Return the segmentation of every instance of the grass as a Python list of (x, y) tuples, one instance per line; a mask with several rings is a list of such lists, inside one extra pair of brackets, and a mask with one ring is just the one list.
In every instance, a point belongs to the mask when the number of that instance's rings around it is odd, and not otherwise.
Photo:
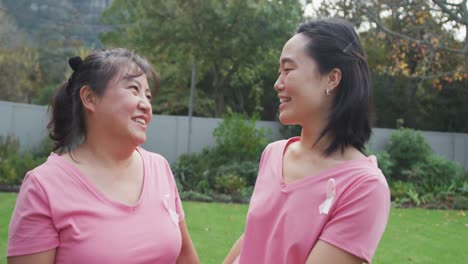
[(392, 208), (388, 226), (374, 258), (373, 263), (458, 263), (468, 263), (467, 238), (468, 240), (468, 218), (465, 212), (449, 210), (447, 211), (440, 210), (414, 209), (400, 209)]
[(233, 244), (239, 237), (242, 233), (244, 229), (245, 218), (247, 211), (247, 205), (229, 204), (206, 203), (188, 202), (184, 202), (184, 209), (186, 216), (186, 220), (190, 234), (194, 243), (202, 263), (221, 263)]
[(6, 253), (8, 234), (8, 228), (10, 219), (15, 203), (16, 198), (16, 194), (12, 193), (0, 193), (0, 264), (6, 263)]
[[(467, 263), (468, 253), (466, 246), (468, 235), (468, 216), (462, 211), (447, 211), (416, 209), (397, 209), (393, 208), (387, 229), (376, 253), (373, 263), (381, 264), (400, 263)], [(213, 264), (221, 263), (231, 246), (243, 231), (247, 206), (242, 205), (188, 202), (184, 202), (184, 206), (188, 227), (202, 263)], [(8, 224), (15, 200), (16, 194), (0, 193), (0, 263), (5, 263)]]

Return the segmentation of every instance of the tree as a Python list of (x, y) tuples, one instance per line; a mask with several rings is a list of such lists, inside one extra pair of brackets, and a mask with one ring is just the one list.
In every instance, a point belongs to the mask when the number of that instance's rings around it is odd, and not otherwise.
[(12, 19), (6, 15), (1, 5), (0, 6), (0, 94), (0, 100), (4, 100), (29, 103), (35, 98), (42, 83), (42, 77), (40, 67), (38, 61), (38, 54), (37, 50), (27, 45), (27, 38), (25, 34), (19, 30)]
[[(402, 1), (384, 0), (365, 1), (335, 0), (325, 0), (317, 12), (326, 15), (338, 14), (345, 17), (354, 22), (357, 27), (364, 25), (368, 28), (369, 36), (381, 41), (381, 45), (389, 43), (388, 51), (391, 57), (392, 64), (387, 67), (381, 66), (381, 70), (391, 75), (401, 74), (406, 77), (413, 79), (426, 80), (434, 80), (438, 86), (442, 79), (462, 80), (468, 78), (468, 71), (465, 64), (468, 53), (468, 37), (465, 33), (464, 39), (460, 41), (454, 40), (454, 30), (466, 32), (468, 24), (467, 0), (460, 1), (456, 4), (452, 4), (445, 0), (434, 0), (430, 1), (420, 0), (406, 0)], [(450, 58), (450, 63), (444, 64), (448, 58)]]
[[(186, 93), (192, 63), (197, 62), (200, 83), (205, 84), (202, 88), (206, 94), (210, 94), (214, 104), (214, 116), (220, 117), (225, 112), (227, 95), (239, 96), (235, 101), (241, 105), (242, 100), (258, 101), (258, 85), (256, 88), (257, 92), (245, 92), (250, 89), (246, 84), (254, 86), (260, 81), (248, 75), (262, 63), (262, 59), (274, 50), (278, 51), (292, 33), (294, 28), (302, 18), (300, 1), (290, 0), (283, 1), (275, 0), (246, 1), (240, 0), (219, 1), (215, 0), (143, 0), (136, 2), (115, 0), (110, 8), (104, 13), (103, 22), (116, 26), (114, 30), (103, 35), (101, 40), (107, 45), (122, 45), (137, 49), (158, 65), (163, 73), (166, 65), (177, 65), (171, 69), (171, 76), (162, 73), (164, 83), (181, 94)], [(277, 62), (263, 67), (269, 67), (273, 75), (277, 66)], [(227, 101), (233, 103), (232, 96)]]
[[(361, 31), (361, 36), (369, 54), (369, 60), (373, 75), (380, 79), (390, 81), (395, 96), (399, 97), (396, 107), (404, 119), (407, 126), (414, 127), (421, 125), (421, 114), (427, 113), (431, 107), (426, 103), (432, 101), (437, 94), (432, 92), (432, 88), (440, 90), (446, 87), (453, 87), (452, 82), (467, 88), (468, 74), (466, 64), (468, 51), (467, 46), (467, 35), (461, 40), (457, 40), (454, 32), (466, 31), (468, 24), (467, 0), (453, 1), (435, 0), (431, 1), (417, 0), (406, 0), (400, 1), (386, 0), (360, 1), (340, 0), (325, 0), (316, 11), (322, 15), (340, 15), (352, 21)], [(376, 100), (384, 100), (389, 99), (381, 97)]]
[[(100, 48), (100, 43), (98, 37), (98, 32), (106, 28), (98, 23), (103, 10), (110, 0), (103, 1), (89, 0), (76, 1), (70, 0), (43, 0), (39, 1), (23, 0), (0, 0), (3, 4), (4, 8), (11, 18), (22, 32), (28, 36), (28, 46), (38, 49), (43, 78), (48, 85), (56, 85), (62, 81), (64, 73), (68, 67), (66, 61), (67, 57), (75, 56), (74, 51), (80, 47), (95, 48)], [(14, 41), (24, 45), (24, 41), (18, 40), (17, 36), (12, 35), (8, 41)]]
[(25, 34), (19, 30), (15, 22), (11, 17), (7, 15), (6, 10), (3, 6), (1, 0), (0, 2), (0, 47), (6, 48), (7, 47), (13, 47), (19, 44), (24, 43), (27, 41)]

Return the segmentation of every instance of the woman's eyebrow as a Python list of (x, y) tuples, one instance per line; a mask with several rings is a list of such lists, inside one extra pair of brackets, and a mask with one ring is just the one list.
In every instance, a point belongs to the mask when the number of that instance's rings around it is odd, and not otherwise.
[(125, 78), (125, 80), (129, 83), (133, 83), (131, 82), (137, 83), (140, 88), (142, 86), (140, 82), (136, 79), (133, 77), (128, 77), (130, 78)]
[(280, 59), (280, 64), (282, 65), (288, 63), (296, 64), (295, 63), (295, 62), (292, 58), (288, 57), (284, 57)]

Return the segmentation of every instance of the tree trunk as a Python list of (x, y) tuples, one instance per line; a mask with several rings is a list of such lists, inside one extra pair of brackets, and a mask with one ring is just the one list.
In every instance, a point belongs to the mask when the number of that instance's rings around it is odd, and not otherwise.
[(219, 85), (218, 87), (215, 87), (215, 117), (221, 117), (225, 110), (224, 90), (224, 89), (223, 85)]
[(213, 86), (214, 92), (213, 97), (215, 105), (215, 117), (221, 117), (221, 116), (224, 112), (225, 108), (224, 91), (224, 79), (222, 75), (220, 70), (216, 64), (213, 68), (213, 76), (214, 74), (213, 82)]
[(465, 27), (465, 34), (464, 47), (464, 51), (467, 52), (468, 50), (468, 25), (466, 26)]
[(417, 106), (415, 100), (415, 96), (418, 85), (418, 80), (412, 79), (408, 79), (406, 83), (405, 96), (405, 101), (406, 105), (405, 105), (404, 122), (404, 126), (407, 127), (415, 127), (415, 122), (414, 117), (415, 111)]
[(238, 63), (233, 62), (230, 66), (228, 72), (223, 76), (222, 72), (220, 69), (219, 64), (215, 64), (213, 67), (213, 76), (214, 74), (213, 83), (214, 92), (215, 108), (215, 117), (220, 117), (225, 112), (226, 108), (225, 97), (224, 99), (226, 86), (229, 84), (234, 73), (236, 73), (239, 67)]

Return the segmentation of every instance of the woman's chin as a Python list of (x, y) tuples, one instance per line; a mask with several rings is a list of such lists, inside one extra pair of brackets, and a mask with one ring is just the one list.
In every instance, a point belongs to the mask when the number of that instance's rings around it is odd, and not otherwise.
[(131, 142), (132, 141), (131, 143), (136, 146), (139, 146), (145, 143), (147, 138), (146, 139), (146, 135), (133, 135)]
[(290, 115), (289, 117), (286, 113), (280, 113), (279, 116), (279, 120), (282, 125), (297, 125), (297, 121), (296, 123), (293, 118), (292, 119)]

